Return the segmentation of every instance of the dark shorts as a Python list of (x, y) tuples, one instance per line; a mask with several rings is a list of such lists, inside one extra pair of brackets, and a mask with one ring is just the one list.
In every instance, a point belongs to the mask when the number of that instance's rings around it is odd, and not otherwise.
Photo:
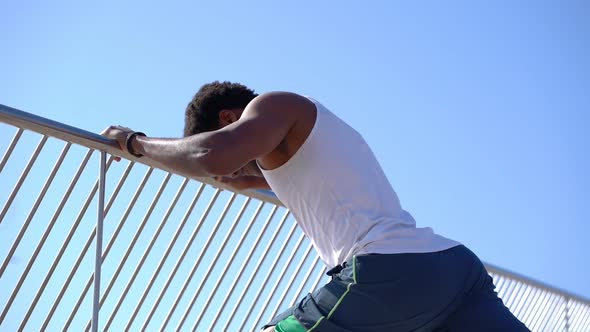
[(380, 254), (358, 255), (338, 268), (331, 270), (332, 280), (323, 287), (308, 295), (296, 305), (273, 319), (266, 327), (275, 326), (276, 331), (287, 332), (313, 331), (318, 332), (354, 331), (371, 332), (414, 331), (530, 331), (508, 309), (498, 297), (491, 278), (482, 263), (469, 249), (462, 245), (440, 252), (417, 254)]

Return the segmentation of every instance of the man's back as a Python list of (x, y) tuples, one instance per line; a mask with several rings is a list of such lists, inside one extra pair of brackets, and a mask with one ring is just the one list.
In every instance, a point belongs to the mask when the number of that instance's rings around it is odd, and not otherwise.
[(309, 238), (328, 267), (332, 267), (341, 264), (356, 254), (373, 253), (389, 254), (434, 252), (447, 249), (460, 244), (434, 234), (430, 228), (416, 228), (415, 222), (411, 215), (402, 209), (398, 198), (371, 150), (361, 135), (318, 102), (310, 98), (316, 108), (316, 118), (307, 138), (284, 164), (272, 170), (261, 169), (266, 180), (279, 199), (291, 210), (300, 226)]

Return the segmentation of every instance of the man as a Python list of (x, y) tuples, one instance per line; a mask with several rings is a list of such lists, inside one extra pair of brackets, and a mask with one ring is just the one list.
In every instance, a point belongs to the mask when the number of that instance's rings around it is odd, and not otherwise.
[(358, 133), (315, 100), (289, 92), (275, 92), (258, 95), (243, 85), (229, 82), (214, 82), (201, 87), (186, 109), (184, 138), (176, 139), (151, 138), (127, 128), (114, 126), (105, 130), (104, 135), (118, 141), (122, 149), (138, 157), (145, 156), (184, 174), (197, 177), (213, 177), (239, 190), (251, 188), (270, 188), (292, 213), (328, 268), (332, 279), (328, 284), (311, 294), (264, 326), (264, 332), (339, 331), (383, 332), (390, 331), (529, 331), (526, 327), (514, 317), (497, 296), (491, 278), (477, 257), (460, 243), (435, 234), (430, 228), (417, 228), (413, 217), (401, 208), (399, 200), (369, 147)]

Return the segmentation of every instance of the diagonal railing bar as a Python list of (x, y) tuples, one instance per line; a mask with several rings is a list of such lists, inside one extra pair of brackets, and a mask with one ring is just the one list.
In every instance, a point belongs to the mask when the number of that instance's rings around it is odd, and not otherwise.
[[(203, 224), (207, 218), (221, 191), (221, 189), (217, 189), (200, 220), (197, 224), (198, 225), (193, 231), (180, 256), (175, 263), (171, 273), (168, 275), (167, 280), (164, 286), (160, 291), (158, 296), (155, 302), (152, 306), (147, 317), (142, 325), (141, 330), (145, 330), (158, 307), (163, 297), (175, 276), (185, 257), (191, 248), (191, 246)], [(226, 204), (216, 225), (208, 239), (205, 248), (201, 250), (196, 262), (200, 262), (203, 253), (217, 231), (221, 221), (225, 216), (232, 205), (236, 197), (234, 192)]]
[(4, 219), (4, 218), (14, 199), (18, 193), (25, 179), (29, 173), (35, 162), (37, 158), (44, 146), (48, 138), (49, 137), (44, 135), (38, 144), (21, 175), (18, 180), (11, 192), (9, 197), (5, 203), (0, 213), (0, 225)]
[[(131, 242), (128, 246), (123, 257), (122, 261), (117, 264), (118, 267), (104, 293), (100, 303), (100, 308), (108, 296), (111, 290), (126, 262), (149, 219), (158, 202), (172, 175), (171, 173), (167, 173), (161, 185), (148, 210), (145, 214), (143, 218), (139, 228), (136, 232)], [(184, 181), (181, 189), (183, 190), (186, 185), (186, 181)], [(178, 198), (176, 198), (172, 204), (176, 204)], [(106, 259), (106, 255), (103, 259)]]
[[(44, 321), (41, 329), (45, 331), (49, 323), (76, 273), (91, 245), (96, 235), (97, 229), (95, 226), (84, 245), (74, 265), (60, 290), (57, 297), (51, 307)], [(74, 223), (77, 227), (85, 215), (90, 204), (98, 189), (99, 181), (98, 179), (90, 194), (85, 202)], [(111, 157), (105, 168), (105, 174), (114, 159)], [(91, 282), (94, 281), (94, 275), (92, 275)], [(68, 243), (71, 238), (72, 237), (68, 237)], [(72, 312), (77, 312), (77, 309)]]
[(520, 315), (524, 306), (530, 301), (530, 298), (535, 290), (534, 288), (527, 286), (525, 286), (521, 296), (516, 300), (514, 306), (513, 305), (515, 316), (516, 314)]
[[(160, 260), (156, 269), (152, 275), (149, 282), (142, 295), (124, 329), (124, 331), (129, 331), (129, 330), (145, 300), (157, 278), (175, 244), (192, 212), (206, 185), (201, 184), (190, 205), (177, 228), (173, 237), (169, 243), (164, 254)], [(111, 318), (109, 318), (109, 322), (105, 327), (106, 331), (110, 325)], [(112, 317), (117, 313), (115, 312), (110, 316)]]
[[(3, 321), (6, 314), (11, 306), (22, 286), (38, 256), (42, 248), (54, 225), (71, 193), (87, 164), (93, 151), (89, 149), (83, 160), (60, 202), (60, 203), (47, 227), (32, 256), (29, 260), (25, 269), (21, 276), (6, 305), (5, 308), (0, 317), (0, 326)], [(34, 301), (30, 308), (36, 306), (36, 301)], [(41, 288), (46, 287), (43, 284)]]
[(590, 308), (586, 307), (586, 309), (584, 315), (585, 318), (581, 324), (580, 330), (582, 331), (586, 331), (590, 330)]
[[(41, 287), (37, 291), (33, 301), (19, 327), (19, 331), (23, 330), (29, 318), (37, 304), (47, 285), (52, 276), (77, 229), (83, 216), (83, 212), (85, 212), (93, 198), (98, 188), (98, 179), (97, 179), (82, 208), (81, 212), (76, 219), (61, 246), (59, 251), (42, 283)], [(107, 163), (107, 171), (113, 159), (111, 157)], [(3, 320), (4, 314), (0, 320)]]
[[(559, 303), (561, 300), (561, 296), (557, 294), (552, 293), (551, 295), (551, 299), (547, 308), (547, 316), (544, 321), (538, 321), (537, 323), (533, 324), (532, 328), (535, 330), (541, 329), (544, 331), (545, 329), (551, 321), (554, 316), (554, 312), (555, 313)], [(540, 327), (543, 326), (542, 329)]]
[(499, 280), (498, 284), (496, 287), (496, 291), (499, 297), (503, 298), (507, 291), (511, 286), (513, 282), (513, 280), (504, 277), (504, 276), (496, 274), (491, 274), (493, 279), (495, 280)]
[(580, 329), (580, 331), (586, 331), (590, 330), (590, 309), (586, 308), (587, 309), (584, 315), (585, 317), (584, 323)]
[[(140, 184), (127, 207), (125, 212), (118, 224), (102, 255), (102, 261), (103, 263), (113, 246), (122, 228), (145, 187), (153, 172), (154, 168), (148, 168), (142, 179)], [(91, 275), (87, 282), (67, 320), (63, 329), (62, 330), (68, 330), (71, 323), (77, 312), (79, 312), (79, 308), (82, 303), (94, 280), (94, 275)], [(96, 228), (95, 228), (87, 240), (84, 247), (79, 256), (74, 267), (68, 277), (64, 288), (67, 288), (80, 264), (85, 256), (96, 234)], [(60, 292), (52, 308), (56, 308), (63, 296), (64, 292)], [(53, 310), (46, 320), (48, 322), (53, 312)], [(113, 197), (118, 192), (114, 192), (112, 196)], [(45, 328), (45, 323), (43, 327)]]
[(508, 306), (511, 300), (515, 294), (517, 294), (520, 288), (520, 281), (516, 280), (511, 280), (510, 283), (506, 289), (506, 294), (508, 294), (504, 299), (503, 297), (504, 304)]
[(532, 300), (526, 308), (526, 310), (521, 314), (517, 317), (522, 317), (522, 321), (526, 324), (529, 320), (531, 313), (535, 312), (535, 308), (537, 312), (538, 311), (543, 302), (542, 301), (545, 297), (546, 293), (542, 290), (535, 289), (535, 295)]
[(584, 307), (583, 303), (576, 302), (578, 303), (578, 304), (581, 308), (577, 316), (578, 318), (577, 323), (574, 329), (582, 329), (586, 322), (589, 318), (588, 317), (590, 313), (590, 308)]
[(520, 281), (516, 280), (515, 280), (511, 283), (512, 287), (509, 291), (507, 289), (507, 294), (505, 301), (506, 306), (511, 306), (514, 298), (518, 297), (517, 296), (520, 292), (521, 285), (522, 285)]
[(536, 310), (532, 310), (528, 317), (526, 321), (527, 326), (531, 326), (532, 327), (536, 325), (538, 326), (545, 322), (549, 319), (552, 306), (556, 298), (556, 294), (547, 291), (543, 291), (543, 296), (539, 306)]
[[(176, 299), (166, 315), (164, 321), (158, 330), (162, 331), (165, 330), (166, 326), (184, 294), (188, 286), (192, 280), (203, 257), (204, 257), (203, 253), (207, 251), (221, 224), (226, 215), (227, 209), (225, 209), (222, 215), (218, 219), (204, 246), (190, 271), (183, 284), (179, 293), (177, 294)], [(231, 224), (230, 229), (226, 234), (223, 240), (221, 241), (222, 245), (217, 251), (217, 255), (209, 265), (206, 271), (211, 271), (219, 256), (219, 255), (223, 250), (229, 238), (233, 233), (240, 220), (249, 204), (251, 199), (247, 198), (242, 205), (234, 220)], [(197, 297), (194, 296), (188, 307), (189, 312)], [(231, 199), (235, 198), (235, 193)], [(200, 285), (204, 285), (202, 281)]]
[(571, 312), (570, 314), (571, 307), (571, 303), (569, 298), (566, 298), (564, 310), (564, 314), (565, 318), (564, 319), (565, 329), (566, 331), (570, 331), (571, 325)]
[[(286, 220), (290, 214), (290, 210), (287, 210), (280, 221), (278, 226), (273, 233), (270, 240), (265, 247), (255, 266), (248, 283), (245, 288), (243, 288), (240, 296), (234, 306), (232, 312), (236, 310), (250, 286), (251, 286), (252, 281), (258, 273), (263, 262), (277, 238), (284, 225)], [(247, 259), (241, 267), (237, 275), (234, 279), (227, 296), (222, 305), (221, 309), (217, 312), (216, 317), (212, 320), (213, 325), (208, 329), (212, 331), (215, 330), (215, 326), (219, 320), (219, 316), (227, 303), (227, 301), (233, 293), (237, 284), (249, 263), (258, 245), (263, 233), (260, 233), (259, 237), (255, 240), (255, 244), (247, 255)], [(204, 313), (210, 304), (213, 294), (211, 294), (206, 303), (204, 310), (200, 311), (194, 324), (191, 329), (191, 332), (195, 330), (200, 322)], [(289, 238), (294, 230), (295, 224), (293, 224), (289, 232)], [(227, 324), (223, 326), (229, 325)]]
[[(117, 226), (106, 248), (103, 253), (102, 257), (102, 261), (104, 262), (111, 250), (116, 240), (124, 225), (136, 204), (152, 174), (153, 174), (154, 168), (149, 167), (147, 170), (142, 179), (131, 200), (128, 204), (126, 209)], [(165, 179), (162, 185), (165, 187), (169, 179)]]
[(546, 316), (545, 310), (548, 310), (547, 303), (551, 296), (551, 293), (540, 289), (538, 297), (535, 300), (533, 304), (531, 304), (529, 310), (520, 316), (521, 321), (526, 324), (524, 325), (530, 326), (535, 322), (534, 318), (537, 314), (540, 315), (538, 319), (543, 320)]
[[(300, 234), (298, 242), (293, 247), (285, 262), (282, 267), (282, 271), (287, 271), (289, 265), (294, 265), (295, 256), (304, 242), (305, 238), (304, 233)], [(271, 275), (275, 271), (281, 256), (277, 255), (271, 266), (271, 270), (268, 272), (257, 293), (259, 296), (262, 292), (262, 288), (266, 286)], [(286, 294), (289, 289), (286, 287), (282, 295), (280, 296), (271, 316), (274, 316), (274, 312), (278, 310)], [(254, 326), (257, 326), (265, 310), (260, 310), (254, 321)], [(281, 278), (276, 278), (274, 286), (269, 289), (280, 289), (276, 286), (282, 281)], [(264, 303), (270, 303), (273, 293), (270, 291)], [(242, 320), (242, 324), (237, 329), (241, 331), (244, 327), (246, 320)], [(295, 232), (289, 233), (288, 240), (284, 244), (288, 243)], [(301, 262), (301, 264), (294, 269), (298, 271), (304, 262), (305, 258)], [(244, 317), (250, 317), (252, 306)], [(284, 253), (285, 245), (279, 249), (280, 254)], [(292, 278), (296, 277), (297, 272), (292, 274)], [(311, 248), (307, 251), (311, 252)], [(254, 305), (257, 303), (254, 300)]]
[(520, 294), (521, 290), (523, 284), (519, 281), (516, 281), (513, 289), (509, 294), (505, 302), (507, 307), (512, 307), (514, 301), (518, 296), (516, 295)]
[(547, 296), (545, 300), (546, 303), (541, 307), (544, 309), (539, 310), (533, 317), (531, 321), (528, 326), (535, 330), (542, 325), (547, 326), (556, 312), (558, 305), (561, 300), (561, 296), (558, 294), (547, 292)]
[(539, 290), (538, 292), (538, 296), (535, 297), (532, 302), (527, 311), (520, 316), (524, 322), (530, 323), (532, 322), (530, 319), (534, 313), (542, 311), (540, 310), (543, 305), (548, 293), (547, 292), (543, 290)]
[(565, 329), (563, 330), (568, 331), (569, 323), (568, 319), (569, 319), (567, 312), (567, 305), (568, 299), (566, 298), (563, 303), (560, 309), (561, 309), (558, 318), (559, 316), (558, 322), (559, 320), (558, 326), (560, 326), (560, 329)]
[[(141, 221), (140, 225), (133, 238), (128, 246), (122, 259), (117, 265), (118, 266), (105, 291), (98, 305), (100, 309), (106, 298), (110, 292), (113, 286), (121, 271), (125, 265), (129, 256), (153, 212), (163, 193), (172, 175), (171, 173), (167, 173), (158, 190), (149, 207)], [(91, 321), (89, 321), (85, 329), (85, 332), (89, 330), (91, 326)], [(114, 244), (116, 240), (116, 236), (113, 236), (110, 243)], [(102, 259), (104, 261), (106, 258), (106, 254)], [(123, 222), (118, 225), (122, 226)], [(85, 293), (82, 293), (84, 298)], [(115, 235), (118, 235), (117, 231)]]
[[(324, 279), (325, 272), (325, 265), (322, 264), (324, 263), (320, 263), (321, 267), (321, 273), (318, 273), (316, 279), (308, 291), (310, 293), (314, 292), (318, 287), (320, 282)], [(301, 299), (299, 298), (295, 298), (291, 303), (289, 306), (290, 307), (294, 306), (297, 301)]]
[[(284, 289), (282, 294), (276, 304), (270, 315), (271, 318), (277, 315), (282, 306), (282, 305), (286, 298), (288, 293), (295, 285), (295, 279), (307, 259), (312, 251), (312, 247), (310, 243), (304, 255), (304, 258), (300, 262), (300, 264), (296, 267), (295, 272), (292, 276), (290, 281), (289, 281)], [(263, 316), (261, 314), (252, 328), (254, 329), (261, 324), (262, 324), (260, 320)], [(303, 288), (304, 284), (301, 284), (300, 288)], [(294, 294), (298, 296), (299, 291)], [(263, 313), (263, 311), (260, 312)]]
[[(310, 280), (314, 271), (316, 270), (321, 263), (320, 258), (317, 254), (314, 260), (309, 267), (305, 277), (303, 280)], [(289, 303), (287, 307), (292, 307), (302, 296), (303, 289), (305, 285), (305, 283), (301, 283), (300, 287), (296, 290), (295, 295)], [(321, 279), (322, 275), (323, 274), (319, 273), (318, 275)], [(310, 247), (311, 249), (311, 244)]]
[(542, 304), (541, 303), (540, 309), (535, 312), (526, 322), (527, 326), (532, 327), (530, 328), (535, 328), (535, 326), (539, 326), (544, 323), (547, 323), (551, 317), (551, 314), (554, 308), (554, 305), (558, 299), (557, 295), (549, 292), (545, 292)]
[(514, 280), (506, 278), (503, 276), (498, 274), (492, 273), (490, 273), (493, 279), (498, 281), (496, 285), (496, 290), (498, 294), (503, 294), (510, 288), (513, 281)]
[(569, 321), (570, 327), (571, 329), (575, 329), (579, 323), (580, 317), (578, 316), (581, 311), (581, 307), (576, 303), (572, 301), (571, 309), (571, 313)]
[(549, 321), (554, 310), (556, 304), (559, 297), (557, 294), (550, 293), (548, 292), (544, 303), (541, 310), (538, 311), (532, 318), (532, 324), (530, 321), (528, 326), (532, 329), (538, 329), (542, 324), (546, 325)]
[(580, 303), (576, 301), (575, 304), (577, 309), (575, 315), (573, 315), (572, 324), (572, 328), (573, 330), (580, 329), (584, 321), (584, 315), (588, 312), (587, 308), (584, 308), (583, 304)]
[[(224, 185), (207, 178), (192, 179), (145, 157), (139, 159), (121, 150), (116, 142), (99, 135), (24, 112), (0, 105), (0, 121), (16, 128), (8, 144), (0, 160), (0, 173), (11, 167), (20, 174), (0, 208), (0, 222), (8, 221), (9, 213), (24, 221), (16, 225), (15, 233), (0, 233), (0, 277), (2, 281), (16, 280), (16, 285), (4, 293), (0, 317), (0, 330), (53, 330), (57, 322), (66, 321), (66, 330), (98, 329), (98, 313), (107, 307), (106, 299), (115, 297), (108, 307), (112, 312), (99, 322), (107, 321), (102, 331), (151, 329), (156, 320), (160, 329), (192, 330), (185, 326), (189, 320), (193, 330), (244, 330), (248, 327), (257, 328), (263, 318), (274, 315), (284, 305), (294, 306), (306, 286), (311, 293), (326, 279), (324, 267), (307, 242), (283, 231), (289, 211), (285, 210), (285, 217), (277, 223), (273, 218), (282, 203), (269, 191), (239, 192), (248, 196), (240, 208), (224, 209), (216, 204), (218, 191), (206, 207), (199, 207), (199, 214), (222, 213), (213, 220), (199, 220), (189, 237), (206, 228), (210, 234), (199, 234), (206, 240), (197, 244), (196, 239), (176, 248), (181, 233), (200, 200), (206, 184), (227, 189)], [(590, 300), (486, 263), (500, 297), (513, 313), (533, 331), (556, 331), (585, 332), (590, 330)], [(97, 226), (86, 243), (74, 241), (74, 236), (79, 236), (82, 221), (97, 192), (97, 183), (80, 181), (94, 150), (128, 159), (123, 172), (106, 206), (99, 208), (98, 220), (115, 208), (123, 217), (102, 254)], [(170, 204), (137, 265), (131, 262), (151, 222), (151, 214), (164, 198), (161, 189), (150, 205), (133, 202), (121, 208), (117, 203), (121, 192), (130, 191), (137, 197), (137, 188), (125, 188), (125, 182), (137, 162), (167, 172), (168, 179), (175, 175), (184, 176), (184, 182)], [(184, 190), (193, 179), (202, 183), (173, 232), (164, 228)], [(61, 169), (68, 163), (72, 145), (84, 146), (89, 149), (68, 186), (57, 184)], [(80, 267), (94, 239), (98, 240), (94, 273)], [(56, 157), (41, 187), (29, 185), (31, 179), (44, 172), (47, 154)], [(46, 204), (63, 186), (64, 192), (48, 224), (42, 218), (51, 207)], [(142, 214), (137, 227), (133, 232), (123, 232), (123, 225), (130, 216), (131, 209)], [(34, 249), (23, 271), (11, 265), (18, 253)], [(92, 306), (93, 325), (88, 325), (89, 309), (81, 310), (93, 281), (95, 285)], [(241, 219), (251, 198), (260, 199), (260, 204), (247, 223)], [(162, 257), (153, 250), (162, 235), (173, 235)], [(264, 204), (271, 204), (270, 215), (259, 230), (254, 226)], [(72, 197), (83, 202), (72, 217), (63, 212)], [(32, 202), (21, 217), (15, 203), (24, 195)], [(167, 261), (174, 248), (187, 254), (173, 263)], [(87, 196), (72, 196), (76, 186), (92, 188)], [(126, 249), (118, 260), (105, 258), (120, 246)], [(59, 148), (45, 143), (50, 136), (66, 142)], [(25, 130), (40, 138), (37, 143), (24, 142)], [(69, 219), (63, 228), (64, 237), (56, 230), (58, 218)], [(81, 252), (72, 266), (61, 262), (66, 254), (75, 257)], [(116, 272), (101, 281), (101, 268), (107, 268)], [(118, 288), (117, 280), (132, 271), (130, 279)], [(187, 257), (197, 247), (202, 248), (188, 264)], [(61, 243), (47, 244), (52, 234), (59, 237)], [(25, 166), (18, 170), (20, 163), (10, 163), (11, 159), (22, 158)], [(22, 156), (26, 143), (33, 147), (28, 156)], [(149, 295), (153, 295), (156, 302), (144, 307)], [(237, 242), (232, 240), (237, 229), (243, 229)], [(80, 294), (78, 289), (90, 275), (87, 286)], [(166, 285), (152, 292), (157, 280)], [(40, 238), (29, 240), (36, 231), (42, 231)], [(139, 290), (130, 304), (133, 286)], [(108, 285), (103, 293), (99, 290), (99, 282)], [(259, 252), (256, 264), (251, 264), (253, 255)], [(120, 310), (127, 302), (132, 310)], [(135, 326), (141, 311), (143, 322)], [(294, 270), (289, 278), (281, 274)], [(112, 156), (105, 165), (109, 168), (113, 160)], [(237, 257), (243, 260), (236, 266)], [(254, 242), (245, 240), (255, 237)], [(171, 276), (166, 280), (162, 274)]]
[(575, 329), (577, 326), (579, 322), (580, 318), (578, 315), (580, 313), (581, 309), (581, 308), (577, 303), (573, 302), (571, 306), (571, 312), (569, 321), (570, 327), (571, 329)]
[(105, 216), (107, 215), (119, 194), (122, 187), (126, 181), (132, 169), (135, 164), (132, 160), (127, 165), (116, 186), (105, 208)]
[(25, 221), (21, 227), (18, 234), (5, 259), (0, 268), (0, 278), (2, 277), (6, 268), (8, 264), (12, 258), (23, 237), (29, 226), (37, 209), (45, 195), (65, 157), (67, 154), (71, 146), (71, 143), (67, 143), (64, 147), (50, 174), (46, 180), (43, 187), (31, 209)]
[[(63, 196), (58, 207), (54, 213), (51, 220), (34, 252), (32, 257), (29, 262), (15, 289), (11, 295), (10, 299), (5, 308), (0, 318), (0, 324), (2, 323), (8, 309), (10, 308), (15, 297), (23, 283), (45, 242), (62, 211), (87, 164), (94, 150), (89, 149), (71, 182)], [(45, 288), (50, 276), (48, 275), (43, 282), (32, 303), (29, 307), (27, 314), (21, 325), (21, 329), (26, 322), (32, 310), (36, 305), (41, 293), (41, 290)], [(51, 274), (57, 264), (54, 260), (54, 266), (53, 264), (49, 274)], [(57, 257), (62, 257), (59, 253)], [(64, 245), (61, 249), (65, 250)]]
[[(215, 293), (220, 283), (235, 259), (239, 249), (241, 248), (243, 243), (253, 226), (264, 206), (265, 202), (261, 201), (255, 211), (248, 224), (242, 234), (229, 259), (224, 266), (223, 270), (220, 274), (221, 277), (217, 279), (217, 281), (213, 288), (212, 293)], [(183, 325), (203, 287), (204, 287), (211, 275), (207, 273), (201, 281), (184, 313), (181, 318), (176, 329), (177, 331)], [(207, 269), (209, 271), (213, 269), (217, 262), (221, 253), (222, 253), (229, 241), (228, 240), (234, 232), (234, 226), (222, 241), (222, 245), (216, 256)], [(162, 330), (165, 328), (165, 324), (159, 329)], [(238, 225), (235, 222), (233, 226)]]
[[(55, 223), (72, 192), (88, 162), (88, 161), (94, 150), (89, 149), (75, 176), (64, 195), (49, 224), (50, 225), (44, 234), (41, 243), (44, 243)], [(22, 321), (20, 329), (22, 329), (28, 320), (33, 308), (35, 307), (42, 293), (41, 290), (44, 290), (62, 256), (77, 228), (80, 219), (80, 215), (61, 247), (62, 248), (44, 281), (40, 289), (37, 293), (33, 302), (29, 308), (24, 320)], [(127, 177), (134, 163), (130, 162), (120, 180), (105, 209), (105, 216), (108, 212), (110, 207), (118, 195), (120, 187)], [(91, 199), (96, 192), (98, 183), (97, 183), (85, 204), (88, 205)], [(41, 246), (38, 246), (32, 260), (27, 268), (27, 272), (30, 268), (30, 266), (37, 256)], [(113, 159), (111, 158), (107, 164), (107, 170)]]
[[(238, 273), (234, 279), (221, 306), (221, 309), (217, 312), (216, 317), (212, 320), (215, 322), (219, 320), (219, 316), (227, 304), (228, 301), (236, 286), (238, 281), (243, 273), (253, 254), (256, 250), (263, 236), (266, 232), (272, 220), (278, 209), (278, 206), (274, 205), (271, 210), (255, 239), (254, 244), (250, 249), (246, 255), (246, 261), (242, 264)], [(224, 272), (218, 280), (206, 301), (205, 307), (201, 311), (201, 313), (205, 312), (211, 302), (213, 296), (217, 291), (221, 283), (228, 274), (226, 272), (236, 256), (234, 252), (230, 264), (227, 264)], [(186, 318), (184, 316), (180, 323), (175, 330), (180, 330)], [(244, 235), (240, 240), (240, 244), (245, 239), (246, 235), (245, 233)], [(288, 217), (289, 212), (285, 213)], [(274, 235), (278, 234), (278, 231), (274, 234)], [(223, 325), (227, 327), (227, 324)], [(191, 329), (195, 331), (195, 328)]]
[(572, 320), (574, 316), (573, 313), (574, 308), (573, 307), (571, 300), (568, 298), (566, 301), (566, 307), (565, 311), (566, 319), (566, 330), (569, 331), (572, 327), (573, 322)]
[(537, 290), (536, 296), (533, 299), (526, 311), (519, 316), (522, 320), (523, 321), (529, 324), (532, 323), (531, 319), (534, 314), (538, 312), (541, 312), (541, 309), (545, 303), (545, 299), (548, 297), (548, 293), (546, 291), (542, 290)]
[(22, 128), (18, 128), (6, 151), (5, 152), (0, 162), (0, 173), (1, 173), (5, 165), (9, 159), (12, 153), (18, 142), (24, 131)]
[(556, 295), (552, 304), (551, 308), (550, 315), (545, 323), (545, 324), (541, 330), (544, 331), (550, 330), (554, 328), (557, 324), (558, 320), (557, 319), (559, 314), (561, 310), (561, 306), (563, 299), (560, 295)]
[[(533, 331), (537, 331), (541, 326), (544, 322), (543, 328), (545, 328), (549, 321), (556, 306), (556, 304), (559, 299), (559, 295), (550, 292), (546, 292), (548, 293), (548, 297), (544, 305), (541, 310), (539, 310), (535, 316), (533, 316), (533, 324), (528, 325)], [(546, 315), (541, 314), (546, 310)], [(537, 320), (537, 315), (540, 315), (538, 319)]]
[[(178, 190), (173, 200), (169, 206), (156, 231), (152, 237), (148, 246), (145, 250), (142, 256), (140, 262), (136, 266), (129, 281), (128, 281), (124, 290), (122, 294), (113, 311), (113, 314), (109, 318), (107, 322), (105, 330), (107, 330), (112, 320), (115, 316), (121, 305), (124, 299), (129, 291), (139, 272), (141, 268), (145, 262), (158, 238), (162, 230), (166, 224), (170, 215), (174, 209), (177, 203), (185, 189), (190, 179), (185, 178)], [(105, 294), (103, 300), (107, 301), (106, 300), (109, 294)]]
[(512, 279), (509, 279), (501, 275), (493, 273), (490, 274), (493, 276), (494, 280), (497, 280), (496, 288), (499, 294), (500, 293), (504, 290), (504, 289), (508, 287), (508, 286), (512, 281)]
[(569, 317), (567, 311), (568, 303), (568, 299), (563, 297), (559, 307), (558, 318), (556, 324), (558, 326), (560, 326), (560, 329), (565, 329), (566, 331), (569, 324), (569, 320), (568, 322)]
[[(268, 284), (269, 280), (276, 269), (279, 261), (287, 245), (295, 233), (296, 228), (292, 227), (287, 237), (287, 239), (278, 250), (279, 254), (275, 256), (274, 260), (270, 265), (270, 270), (266, 274), (264, 279), (260, 284), (260, 288), (256, 293), (256, 297), (252, 300), (252, 304), (248, 309), (244, 317), (250, 317), (252, 311), (256, 305), (262, 293), (262, 288)], [(292, 263), (296, 253), (305, 239), (304, 235), (301, 234), (298, 241), (292, 249), (291, 252), (283, 265), (283, 271), (285, 271), (288, 265)], [(251, 286), (254, 278), (251, 278), (246, 286), (245, 293)], [(277, 289), (276, 285), (280, 282), (280, 278), (276, 278), (274, 286), (269, 289)], [(238, 330), (242, 332), (246, 320), (242, 320), (242, 325), (239, 326)], [(269, 303), (272, 293), (269, 293), (264, 303)], [(264, 310), (259, 310), (259, 316), (254, 319), (258, 321)]]
[(532, 295), (532, 294), (535, 290), (534, 288), (527, 286), (525, 286), (525, 288), (522, 294), (517, 300), (514, 306), (513, 305), (514, 314), (520, 316), (521, 313), (524, 306), (528, 303), (529, 303), (529, 299)]

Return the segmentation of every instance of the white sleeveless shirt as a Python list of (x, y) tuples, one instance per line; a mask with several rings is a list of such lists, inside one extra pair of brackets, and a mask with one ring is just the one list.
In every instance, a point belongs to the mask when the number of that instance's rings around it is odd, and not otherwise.
[(276, 195), (293, 214), (298, 224), (311, 241), (313, 245), (328, 268), (338, 265), (358, 254), (377, 253), (383, 254), (436, 252), (456, 246), (460, 243), (435, 234), (431, 228), (417, 228), (415, 221), (410, 214), (402, 209), (398, 198), (370, 148), (360, 134), (316, 101), (310, 98), (318, 111), (313, 129), (299, 150), (283, 165), (273, 170), (262, 170), (263, 175)]

